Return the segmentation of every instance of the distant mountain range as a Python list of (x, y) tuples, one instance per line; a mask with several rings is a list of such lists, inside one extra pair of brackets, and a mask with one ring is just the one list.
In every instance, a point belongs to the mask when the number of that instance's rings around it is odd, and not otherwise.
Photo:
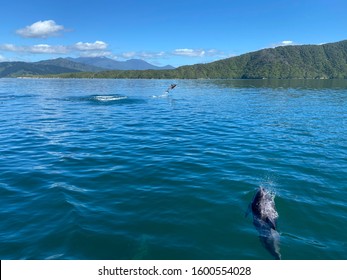
[(56, 59), (39, 61), (33, 64), (37, 65), (56, 66), (60, 67), (67, 68), (75, 70), (71, 72), (77, 72), (81, 71), (82, 72), (93, 72), (104, 71), (107, 69), (100, 67), (99, 67), (86, 63), (77, 62), (72, 60), (73, 59), (65, 58), (58, 58)]
[(51, 75), (65, 73), (88, 72), (97, 72), (109, 70), (154, 70), (173, 69), (175, 68), (169, 65), (162, 67), (155, 66), (139, 59), (133, 59), (125, 61), (117, 61), (104, 57), (95, 57), (91, 58), (83, 57), (78, 58), (60, 58), (30, 63), (26, 62), (0, 62), (0, 77), (13, 77), (39, 75)]
[[(347, 40), (338, 42), (319, 45), (301, 45), (281, 46), (274, 48), (270, 48), (248, 53), (238, 56), (204, 64), (198, 64), (186, 66), (182, 66), (172, 70), (165, 70), (157, 71), (153, 70), (137, 71), (115, 71), (99, 72), (92, 76), (95, 78), (137, 78), (148, 79), (152, 78), (163, 79), (347, 79)], [(72, 73), (68, 75), (60, 75), (60, 77), (72, 78), (77, 77), (91, 77), (83, 73)]]
[(124, 61), (118, 61), (104, 57), (81, 57), (77, 58), (67, 58), (67, 59), (78, 63), (82, 63), (87, 65), (91, 65), (97, 67), (110, 70), (163, 70), (174, 69), (174, 67), (170, 65), (168, 65), (161, 67), (155, 66), (143, 60), (139, 59), (132, 59)]
[(69, 78), (133, 78), (182, 79), (347, 79), (347, 40), (338, 42), (319, 45), (301, 45), (283, 46), (265, 49), (209, 63), (184, 66), (173, 69), (169, 66), (160, 68), (149, 64), (141, 60), (130, 60), (123, 62), (116, 61), (103, 57), (96, 58), (60, 59), (42, 61), (34, 63), (14, 62), (6, 62), (0, 63), (0, 77), (12, 77), (30, 75), (36, 75)]

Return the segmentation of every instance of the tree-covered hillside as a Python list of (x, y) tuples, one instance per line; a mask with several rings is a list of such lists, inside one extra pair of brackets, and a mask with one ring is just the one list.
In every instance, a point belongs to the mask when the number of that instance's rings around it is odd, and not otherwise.
[(318, 45), (286, 46), (261, 50), (239, 56), (218, 61), (212, 63), (181, 67), (177, 69), (181, 76), (193, 78), (274, 78), (282, 79), (301, 78), (347, 78), (347, 41), (342, 41), (337, 43)]
[(95, 73), (71, 73), (58, 75), (59, 77), (74, 78), (146, 78), (173, 79), (197, 79), (201, 78), (222, 79), (261, 79), (265, 78), (280, 79), (343, 79), (347, 78), (347, 40), (341, 42), (319, 45), (307, 45), (285, 46), (274, 48), (265, 49), (210, 63), (179, 67), (173, 70), (119, 71), (107, 71)]
[(0, 77), (11, 77), (28, 76), (39, 75), (56, 74), (70, 72), (75, 72), (79, 70), (77, 70), (64, 67), (55, 65), (40, 64), (21, 62), (2, 62), (0, 65)]

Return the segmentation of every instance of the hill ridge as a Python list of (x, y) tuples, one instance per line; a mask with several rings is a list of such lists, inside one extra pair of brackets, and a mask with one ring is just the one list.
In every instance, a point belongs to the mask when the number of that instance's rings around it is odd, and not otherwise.
[[(337, 42), (318, 45), (299, 45), (281, 46), (274, 48), (268, 48), (204, 64), (186, 65), (170, 70), (112, 70), (97, 72), (61, 73), (45, 73), (52, 74), (56, 77), (71, 78), (137, 78), (149, 79), (153, 78), (162, 79), (347, 79), (347, 40)], [(0, 63), (0, 78), (2, 75), (2, 63)], [(78, 72), (76, 70), (69, 72)], [(52, 69), (57, 71), (60, 69)]]
[(137, 78), (149, 79), (153, 78), (162, 79), (347, 79), (347, 40), (331, 43), (319, 45), (301, 45), (281, 46), (274, 48), (268, 48), (204, 64), (199, 64), (182, 66), (172, 70), (164, 70), (158, 71), (154, 70), (138, 71), (111, 71), (99, 72), (94, 74), (88, 73), (79, 73), (62, 75), (59, 77), (118, 78)]
[(123, 61), (120, 61), (112, 59), (105, 57), (81, 57), (77, 58), (66, 58), (70, 60), (77, 62), (95, 66), (109, 70), (162, 70), (175, 69), (171, 65), (167, 65), (162, 67), (151, 64), (141, 59), (131, 59)]
[[(0, 77), (37, 76), (65, 74), (68, 73), (87, 72), (94, 73), (109, 70), (111, 70), (106, 67), (86, 63), (80, 62), (78, 60), (70, 58), (63, 58), (59, 57), (59, 58), (37, 61), (39, 62), (28, 62), (18, 61), (0, 62)], [(107, 61), (114, 62), (115, 64), (119, 63), (124, 68), (129, 70), (133, 68), (135, 69), (138, 67), (146, 69), (153, 69), (158, 70), (165, 69), (165, 67), (157, 67), (142, 60), (137, 60), (135, 59), (124, 62), (119, 62), (107, 58), (106, 57)], [(111, 69), (114, 66), (110, 65)], [(170, 70), (172, 68), (169, 66)]]

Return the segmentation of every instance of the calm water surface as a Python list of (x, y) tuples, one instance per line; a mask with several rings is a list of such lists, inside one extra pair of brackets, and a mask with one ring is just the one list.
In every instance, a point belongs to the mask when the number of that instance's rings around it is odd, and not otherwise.
[[(347, 259), (347, 81), (295, 81), (133, 80), (72, 80), (0, 79), (0, 259), (273, 259), (261, 244), (250, 217), (246, 218), (245, 213), (257, 187), (263, 186), (273, 191), (279, 216), (278, 227), (282, 259)], [(163, 94), (171, 83), (178, 83), (177, 87), (168, 95)]]

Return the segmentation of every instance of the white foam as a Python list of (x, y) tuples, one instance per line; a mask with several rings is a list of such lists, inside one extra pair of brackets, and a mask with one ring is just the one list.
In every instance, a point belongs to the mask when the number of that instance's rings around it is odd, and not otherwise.
[(127, 99), (127, 96), (119, 96), (103, 95), (97, 95), (99, 96), (94, 96), (94, 99), (98, 101), (104, 102), (115, 101), (120, 100)]
[(270, 192), (266, 190), (264, 199), (261, 202), (261, 215), (265, 217), (269, 217), (270, 219), (274, 221), (275, 220), (278, 218), (278, 214), (275, 207), (275, 201), (274, 203), (275, 194)]
[(161, 95), (156, 95), (158, 96), (154, 95), (153, 94), (152, 98), (165, 98), (169, 97), (169, 95), (166, 91), (165, 93)]

